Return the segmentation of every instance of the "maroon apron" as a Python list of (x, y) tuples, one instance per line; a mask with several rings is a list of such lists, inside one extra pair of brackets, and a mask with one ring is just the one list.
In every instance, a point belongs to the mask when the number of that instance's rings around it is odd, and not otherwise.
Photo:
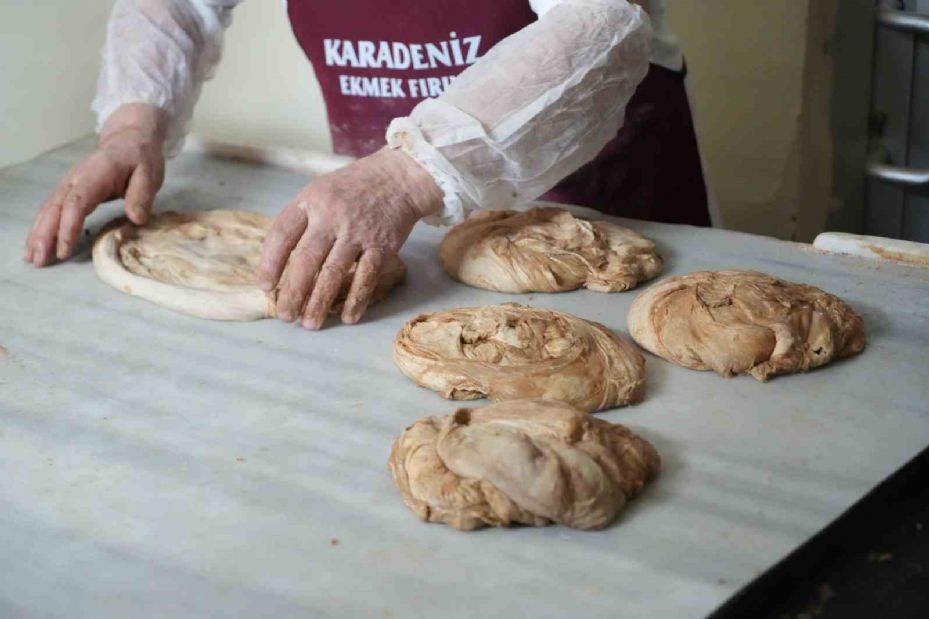
[[(295, 36), (312, 64), (326, 103), (335, 152), (361, 158), (384, 146), (386, 128), (393, 118), (409, 115), (415, 105), (425, 98), (438, 96), (451, 80), (501, 40), (536, 20), (527, 0), (391, 0), (288, 0), (288, 13)], [(707, 198), (692, 120), (683, 81), (684, 72), (675, 72), (653, 65), (627, 107), (624, 127), (599, 155), (542, 197), (558, 202), (580, 204), (614, 215), (674, 223), (710, 225)]]

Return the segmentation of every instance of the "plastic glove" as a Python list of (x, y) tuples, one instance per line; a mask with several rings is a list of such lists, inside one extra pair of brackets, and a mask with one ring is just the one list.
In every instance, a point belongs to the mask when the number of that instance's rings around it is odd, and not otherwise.
[(258, 275), (258, 285), (267, 292), (277, 288), (277, 316), (286, 321), (302, 319), (303, 327), (313, 330), (320, 328), (334, 303), (344, 276), (357, 260), (358, 265), (341, 316), (343, 323), (353, 324), (361, 318), (371, 299), (385, 258), (398, 252), (417, 221), (441, 208), (442, 193), (429, 174), (415, 161), (400, 151), (384, 148), (341, 169), (318, 178), (306, 187), (276, 220), (265, 240)]
[(48, 265), (56, 258), (63, 260), (72, 256), (78, 245), (85, 218), (100, 204), (121, 197), (125, 198), (124, 210), (129, 220), (138, 225), (144, 224), (150, 214), (155, 196), (163, 183), (165, 160), (162, 150), (165, 137), (166, 118), (164, 112), (148, 104), (130, 104), (121, 107), (111, 115), (101, 133), (96, 151), (69, 171), (51, 196), (42, 206), (36, 217), (26, 240), (24, 260), (40, 267)]

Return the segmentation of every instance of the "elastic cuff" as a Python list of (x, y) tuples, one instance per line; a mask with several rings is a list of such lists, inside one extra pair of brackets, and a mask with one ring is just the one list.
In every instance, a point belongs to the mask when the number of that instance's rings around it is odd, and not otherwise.
[(393, 120), (387, 129), (386, 138), (388, 146), (395, 149), (400, 148), (420, 164), (432, 177), (443, 193), (443, 208), (441, 212), (426, 217), (422, 220), (431, 225), (453, 225), (459, 223), (478, 207), (463, 198), (457, 172), (447, 159), (434, 147), (426, 139), (419, 127), (409, 117), (401, 117)]

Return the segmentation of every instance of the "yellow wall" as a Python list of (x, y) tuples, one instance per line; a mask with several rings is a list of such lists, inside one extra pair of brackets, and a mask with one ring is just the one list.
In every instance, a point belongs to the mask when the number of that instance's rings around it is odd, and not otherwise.
[[(832, 2), (819, 0), (811, 8), (810, 0), (764, 2), (737, 0), (672, 0), (668, 2), (670, 23), (681, 41), (692, 77), (698, 135), (726, 227), (787, 238), (807, 238), (822, 224), (829, 201), (831, 146), (828, 124), (831, 64), (826, 53)], [(804, 172), (813, 169), (819, 176)]]
[(31, 158), (44, 151), (92, 132), (94, 128), (94, 118), (89, 108), (94, 93), (101, 45), (105, 35), (105, 27), (112, 0), (50, 0), (44, 1), (23, 0), (10, 2), (0, 2), (0, 167)]

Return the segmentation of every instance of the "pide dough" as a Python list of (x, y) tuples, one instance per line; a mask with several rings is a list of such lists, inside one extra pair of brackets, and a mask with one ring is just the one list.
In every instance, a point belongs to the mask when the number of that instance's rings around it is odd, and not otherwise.
[(436, 391), (449, 400), (468, 400), (486, 397), (493, 401), (534, 398), (567, 402), (587, 413), (641, 401), (645, 390), (644, 358), (633, 346), (603, 326), (568, 314), (510, 304), (458, 309), (417, 316), (405, 325), (395, 339), (394, 358), (401, 371), (418, 384)]
[(762, 381), (776, 375), (803, 371), (859, 353), (866, 344), (862, 318), (840, 299), (813, 286), (788, 282), (759, 272), (736, 270), (710, 272), (699, 272), (663, 280), (645, 290), (633, 302), (628, 317), (628, 326), (632, 336), (640, 345), (657, 355), (685, 367), (701, 370), (713, 370), (724, 376), (747, 373)]
[(600, 529), (612, 523), (627, 501), (639, 493), (661, 464), (654, 446), (621, 425), (599, 420), (562, 403), (538, 400), (516, 400), (474, 409), (462, 408), (450, 416), (424, 418), (406, 429), (394, 444), (388, 464), (405, 504), (423, 521), (445, 523), (462, 530), (517, 524), (540, 526), (556, 523), (579, 529)]
[(525, 211), (480, 211), (456, 226), (447, 234), (440, 247), (439, 257), (444, 268), (455, 279), (475, 287), (510, 293), (570, 291), (583, 287), (602, 292), (613, 292), (631, 289), (640, 282), (656, 277), (662, 270), (663, 264), (653, 242), (627, 228), (604, 221), (590, 221), (576, 217), (565, 209), (536, 207)]
[[(276, 292), (266, 293), (254, 285), (263, 240), (272, 223), (271, 219), (260, 214), (230, 210), (213, 210), (187, 213), (167, 212), (153, 216), (145, 226), (138, 227), (122, 219), (108, 226), (94, 244), (93, 261), (95, 271), (102, 280), (128, 294), (134, 295), (179, 312), (203, 318), (221, 320), (255, 320), (274, 316)], [(380, 299), (405, 276), (405, 268), (398, 258), (383, 267), (374, 298)], [(343, 301), (348, 292), (354, 270), (346, 275), (338, 300)]]

